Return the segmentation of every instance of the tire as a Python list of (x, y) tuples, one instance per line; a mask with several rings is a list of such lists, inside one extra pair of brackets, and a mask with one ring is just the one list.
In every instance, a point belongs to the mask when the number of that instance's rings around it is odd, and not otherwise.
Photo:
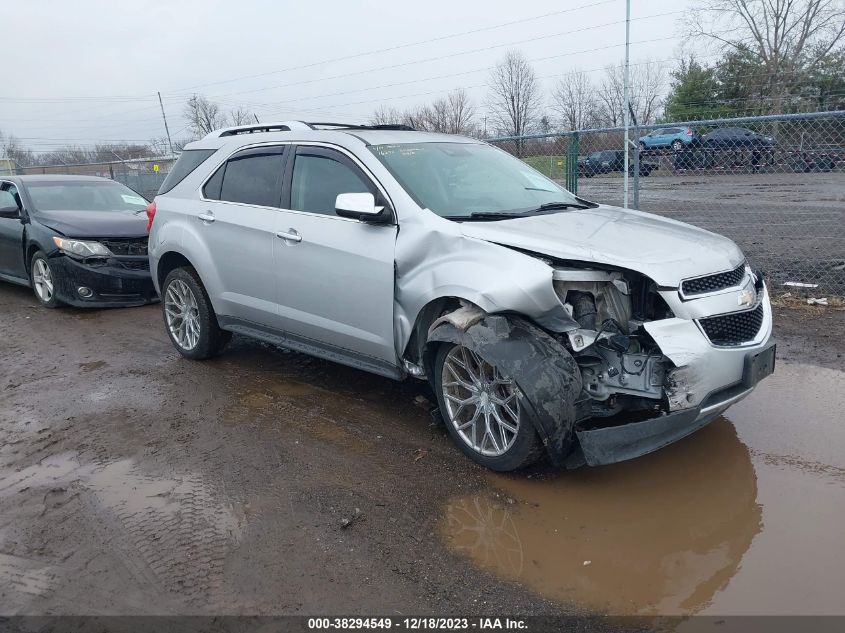
[(47, 257), (44, 252), (39, 250), (33, 254), (30, 264), (29, 272), (30, 274), (30, 283), (36, 298), (41, 305), (46, 308), (53, 309), (64, 304), (56, 297), (55, 288), (56, 277)]
[[(519, 403), (521, 397), (513, 384), (490, 363), (471, 350), (451, 342), (439, 345), (435, 356), (433, 382), (441, 414), (447, 430), (464, 454), (477, 463), (494, 471), (505, 472), (524, 468), (537, 461), (542, 455), (543, 449), (533, 424), (526, 411)], [(498, 405), (476, 391), (477, 395), (462, 385), (471, 383), (473, 372), (487, 380), (486, 388), (481, 393), (490, 394), (509, 403), (507, 407)], [(493, 414), (489, 414), (490, 428), (486, 425), (484, 413), (479, 413), (482, 406), (489, 407), (488, 412), (495, 407), (498, 414), (515, 432), (506, 430)], [(460, 405), (455, 399), (467, 400), (473, 397), (484, 398), (479, 405), (471, 404)], [(462, 430), (458, 428), (461, 424), (466, 424), (475, 417), (479, 417), (474, 425)], [(461, 362), (466, 362), (470, 370), (461, 369)], [(498, 377), (497, 385), (488, 379)], [(483, 437), (478, 441), (479, 433)]]
[(231, 338), (231, 333), (220, 328), (211, 302), (194, 268), (176, 268), (168, 274), (162, 286), (161, 303), (165, 328), (174, 346), (182, 356), (195, 360), (204, 360), (219, 354), (225, 347)]
[(676, 152), (678, 152), (684, 149), (684, 144), (681, 140), (677, 139), (671, 143), (671, 149)]
[(646, 151), (646, 146), (644, 142), (640, 142), (639, 145), (639, 149), (641, 153)]

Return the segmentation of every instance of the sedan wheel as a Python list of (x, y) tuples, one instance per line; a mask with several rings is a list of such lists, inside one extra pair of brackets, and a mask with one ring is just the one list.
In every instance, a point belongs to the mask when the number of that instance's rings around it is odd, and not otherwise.
[(45, 254), (41, 251), (37, 251), (33, 256), (30, 262), (30, 276), (31, 286), (36, 297), (41, 305), (48, 308), (55, 308), (63, 304), (56, 296), (56, 286), (57, 280)]
[(37, 259), (34, 265), (33, 276), (34, 289), (40, 299), (46, 303), (50, 302), (53, 298), (54, 294), (52, 274), (46, 261), (42, 259)]
[(513, 381), (503, 376), (496, 367), (480, 358), (476, 353), (457, 344), (447, 354), (442, 367), (441, 386), (448, 421), (462, 441), (475, 452), (485, 457), (499, 457), (508, 452), (517, 439), (520, 423), (520, 411), (516, 387)]
[(672, 144), (672, 149), (675, 151), (681, 151), (684, 147), (684, 146), (683, 142), (679, 140), (675, 140)]

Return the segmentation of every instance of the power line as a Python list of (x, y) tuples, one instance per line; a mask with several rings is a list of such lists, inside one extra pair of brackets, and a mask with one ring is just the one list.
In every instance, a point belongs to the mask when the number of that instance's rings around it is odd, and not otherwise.
[(594, 7), (615, 2), (617, 0), (600, 0), (600, 1), (567, 9), (498, 24), (487, 27), (482, 27), (448, 35), (413, 42), (324, 60), (307, 64), (279, 69), (262, 73), (195, 85), (190, 87), (170, 91), (170, 93), (188, 91), (205, 87), (264, 77), (291, 71), (311, 68), (322, 65), (359, 58), (371, 55), (381, 54), (424, 44), (431, 43), (497, 29)]
[[(405, 62), (336, 75), (303, 80), (267, 87), (244, 90), (208, 96), (212, 98), (225, 97), (236, 95), (254, 93), (338, 79), (344, 79), (349, 77), (392, 69), (403, 68), (417, 64), (443, 60), (465, 55), (554, 38), (608, 27), (622, 24), (625, 20), (621, 20), (541, 36), (505, 43), (501, 43), (479, 48)], [(681, 13), (680, 11), (673, 11), (636, 18), (636, 20), (643, 20)], [(674, 35), (666, 39), (675, 39)]]

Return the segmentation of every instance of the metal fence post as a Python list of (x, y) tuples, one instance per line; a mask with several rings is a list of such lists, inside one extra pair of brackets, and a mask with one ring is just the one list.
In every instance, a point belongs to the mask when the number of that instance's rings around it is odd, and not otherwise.
[(579, 144), (579, 133), (576, 131), (572, 133), (568, 147), (566, 162), (566, 188), (574, 194), (577, 194), (578, 186), (578, 166)]
[[(639, 136), (639, 129), (635, 126), (633, 129), (635, 141), (631, 142), (635, 143), (633, 167), (634, 176), (633, 181), (633, 201), (632, 208), (639, 211), (640, 178), (641, 174), (640, 165), (640, 148), (638, 140)], [(630, 148), (626, 148), (626, 151), (630, 151)]]

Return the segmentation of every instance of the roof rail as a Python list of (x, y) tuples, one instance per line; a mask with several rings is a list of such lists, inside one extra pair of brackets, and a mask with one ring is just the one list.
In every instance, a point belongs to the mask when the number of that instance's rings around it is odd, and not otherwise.
[(265, 123), (259, 123), (247, 125), (235, 126), (213, 131), (206, 137), (215, 138), (233, 136), (241, 134), (247, 134), (269, 132), (280, 132), (313, 129), (306, 124), (300, 121), (283, 121), (285, 122)]
[(297, 131), (324, 129), (335, 130), (379, 130), (416, 131), (411, 127), (406, 125), (394, 124), (363, 125), (357, 124), (323, 122), (285, 121), (270, 123), (259, 123), (247, 125), (235, 126), (213, 131), (206, 136), (206, 138), (220, 138), (244, 134)]
[(313, 129), (322, 128), (361, 130), (384, 130), (407, 131), (416, 131), (413, 127), (401, 124), (384, 124), (368, 125), (326, 122), (303, 122)]

